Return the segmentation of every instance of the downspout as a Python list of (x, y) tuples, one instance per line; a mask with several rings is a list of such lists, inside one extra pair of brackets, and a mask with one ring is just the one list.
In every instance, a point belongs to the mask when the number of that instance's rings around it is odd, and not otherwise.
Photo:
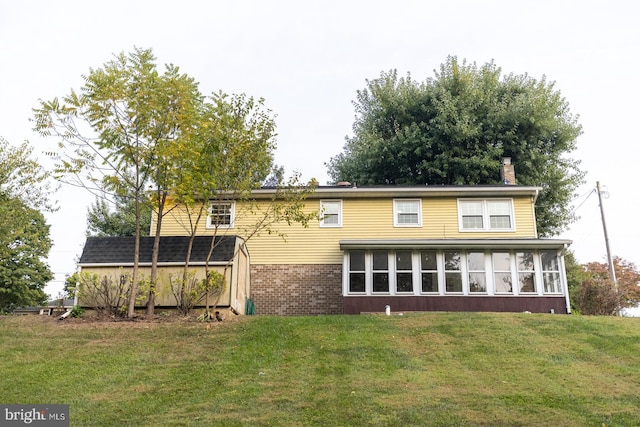
[(536, 238), (540, 238), (539, 237), (537, 229), (537, 220), (535, 212), (535, 210), (537, 199), (539, 195), (539, 189), (537, 188), (536, 187), (535, 194), (533, 197), (533, 208), (532, 212), (534, 229), (534, 234)]

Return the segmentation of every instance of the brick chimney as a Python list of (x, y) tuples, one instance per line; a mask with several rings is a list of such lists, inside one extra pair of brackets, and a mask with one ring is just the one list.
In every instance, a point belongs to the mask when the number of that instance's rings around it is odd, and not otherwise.
[(511, 157), (505, 157), (502, 159), (501, 178), (503, 184), (508, 185), (515, 185), (516, 183), (515, 172), (513, 164), (511, 162)]

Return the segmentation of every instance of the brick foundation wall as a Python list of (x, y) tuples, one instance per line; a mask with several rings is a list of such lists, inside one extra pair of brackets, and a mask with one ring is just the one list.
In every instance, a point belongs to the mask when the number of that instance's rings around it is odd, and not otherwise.
[(251, 295), (258, 315), (310, 315), (343, 314), (342, 285), (342, 265), (257, 265), (251, 264)]

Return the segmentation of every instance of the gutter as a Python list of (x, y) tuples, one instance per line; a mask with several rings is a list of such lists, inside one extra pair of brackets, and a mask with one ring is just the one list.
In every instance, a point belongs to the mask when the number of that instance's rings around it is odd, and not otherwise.
[(475, 248), (492, 249), (564, 249), (573, 242), (572, 241), (563, 239), (355, 239), (351, 240), (340, 240), (339, 243), (341, 250), (357, 249), (379, 249), (416, 248), (435, 249), (471, 249)]

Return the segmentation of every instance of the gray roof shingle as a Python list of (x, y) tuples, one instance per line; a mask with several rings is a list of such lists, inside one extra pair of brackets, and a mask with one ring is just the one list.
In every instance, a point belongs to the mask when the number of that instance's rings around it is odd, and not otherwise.
[[(88, 237), (79, 261), (79, 265), (98, 264), (133, 264), (135, 237)], [(185, 262), (189, 239), (189, 236), (162, 236), (160, 239), (158, 263), (181, 263)], [(215, 247), (210, 262), (230, 261), (233, 257), (235, 246), (236, 236), (216, 236)], [(212, 236), (196, 236), (193, 244), (190, 261), (191, 263), (205, 262), (212, 240)], [(139, 263), (151, 263), (154, 237), (140, 237)]]

